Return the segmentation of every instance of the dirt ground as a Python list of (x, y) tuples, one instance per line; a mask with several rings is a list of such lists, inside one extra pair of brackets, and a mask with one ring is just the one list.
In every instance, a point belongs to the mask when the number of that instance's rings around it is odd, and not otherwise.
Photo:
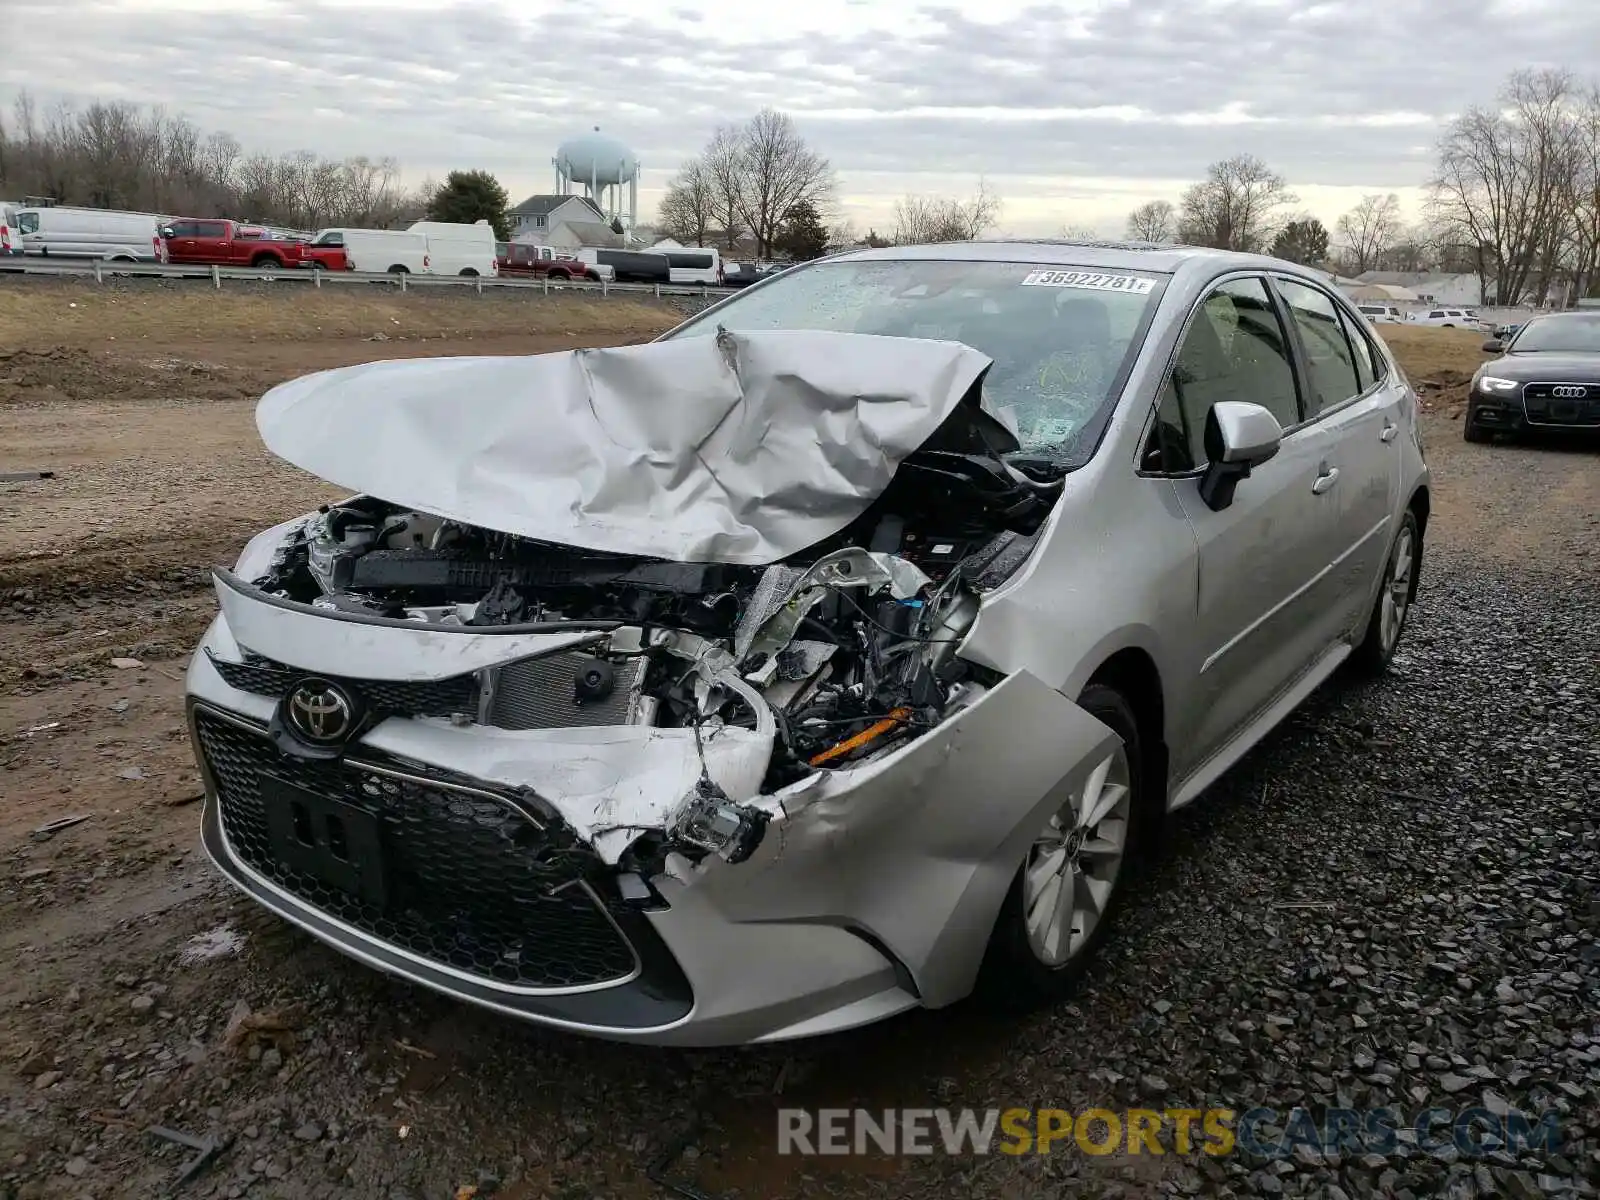
[[(565, 1106), (558, 1081), (607, 1053), (586, 1042), (518, 1033), (343, 962), (233, 896), (217, 882), (197, 847), (199, 781), (181, 722), (181, 680), (188, 651), (215, 609), (207, 568), (230, 561), (248, 535), (335, 495), (327, 486), (269, 457), (256, 440), (252, 405), (266, 387), (310, 370), (382, 358), (469, 353), (519, 353), (648, 339), (682, 317), (667, 307), (618, 299), (321, 293), (26, 282), (0, 284), (0, 473), (43, 469), (55, 477), (0, 485), (0, 961), (0, 1144), (0, 1196), (150, 1196), (188, 1152), (157, 1147), (139, 1132), (148, 1124), (238, 1130), (227, 1168), (192, 1185), (199, 1194), (445, 1196), (485, 1172), (519, 1179), (499, 1195), (662, 1195), (639, 1163), (660, 1144), (634, 1131), (660, 1119), (661, 1096), (694, 1097), (694, 1056), (633, 1052), (633, 1078), (611, 1071), (610, 1116), (635, 1126), (591, 1129)], [(1459, 431), (1464, 384), (1481, 358), (1478, 336), (1451, 329), (1385, 329), (1426, 403), (1425, 444), (1436, 479), (1432, 547), (1477, 559), (1488, 572), (1533, 569), (1600, 579), (1600, 457), (1587, 448), (1465, 445)], [(517, 1103), (518, 1153), (485, 1165), (480, 1147), (507, 1143), (495, 1083), (506, 1052), (549, 1065), (551, 1088)], [(831, 1082), (884, 1090), (922, 1048), (891, 1037)], [(787, 1164), (723, 1161), (718, 1183), (758, 1196), (785, 1184), (806, 1190)], [(764, 1052), (744, 1059), (750, 1095), (767, 1095), (785, 1057)], [(240, 1003), (266, 1013), (294, 1001), (255, 1031), (239, 1028)], [(738, 1124), (737, 1085), (722, 1097), (725, 1120)], [(581, 1153), (585, 1179), (573, 1185), (567, 1165)]]

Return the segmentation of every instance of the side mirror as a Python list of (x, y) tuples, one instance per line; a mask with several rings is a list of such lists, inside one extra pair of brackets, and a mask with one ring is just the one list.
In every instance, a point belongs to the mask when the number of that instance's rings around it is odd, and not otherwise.
[(1238, 482), (1250, 476), (1252, 469), (1273, 458), (1280, 448), (1283, 431), (1275, 416), (1263, 406), (1254, 403), (1225, 401), (1214, 404), (1207, 414), (1204, 433), (1204, 443), (1209, 462), (1200, 484), (1201, 499), (1214, 511), (1220, 511), (1231, 505)]
[(1502, 339), (1498, 338), (1491, 338), (1484, 341), (1481, 348), (1484, 353), (1489, 354), (1498, 354), (1503, 352), (1504, 348), (1504, 343)]
[(159, 229), (160, 236), (164, 239), (170, 239), (176, 236), (175, 231), (172, 226), (166, 226)]

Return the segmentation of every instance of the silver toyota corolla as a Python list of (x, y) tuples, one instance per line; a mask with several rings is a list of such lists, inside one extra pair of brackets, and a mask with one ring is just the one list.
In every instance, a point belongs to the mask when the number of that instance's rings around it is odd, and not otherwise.
[(853, 252), (771, 276), (647, 345), (538, 355), (383, 362), (314, 374), (273, 389), (258, 406), (258, 429), (273, 453), (353, 493), (348, 499), (259, 534), (215, 581), (221, 609), (188, 672), (190, 724), (207, 785), (203, 841), (224, 875), (260, 903), (360, 961), (502, 1013), (581, 1033), (677, 1045), (765, 1042), (831, 1032), (982, 992), (1037, 1004), (1065, 995), (1130, 892), (1130, 867), (1168, 812), (1192, 801), (1345, 661), (1378, 671), (1392, 658), (1415, 593), (1430, 500), (1413, 389), (1365, 320), (1318, 276), (1279, 260), (1175, 247), (981, 243)]

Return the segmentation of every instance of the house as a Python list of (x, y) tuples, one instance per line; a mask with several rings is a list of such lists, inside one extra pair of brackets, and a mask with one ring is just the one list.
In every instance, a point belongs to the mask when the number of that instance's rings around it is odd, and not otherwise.
[(1473, 307), (1494, 303), (1491, 287), (1486, 295), (1477, 275), (1470, 273), (1367, 271), (1358, 277), (1358, 283), (1400, 287), (1414, 293), (1417, 299), (1425, 304), (1465, 307)]
[(570, 253), (583, 248), (620, 249), (625, 247), (626, 239), (604, 221), (562, 219), (550, 226), (543, 237), (535, 240), (540, 244), (550, 246), (560, 252)]
[(554, 244), (547, 240), (551, 230), (563, 222), (596, 222), (607, 224), (605, 215), (593, 200), (585, 196), (558, 194), (532, 195), (508, 211), (513, 223), (512, 240), (536, 244)]

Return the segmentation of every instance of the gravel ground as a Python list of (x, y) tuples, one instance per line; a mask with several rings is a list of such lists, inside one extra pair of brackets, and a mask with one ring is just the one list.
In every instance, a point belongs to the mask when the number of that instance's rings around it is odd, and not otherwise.
[[(188, 542), (110, 522), (74, 549), (76, 591), (27, 564), (60, 537), (50, 513), (92, 500), (122, 476), (95, 473), (139, 445), (134, 425), (171, 419), (239, 457), (259, 504), (303, 504), (306, 484), (255, 463), (244, 402), (221, 397), (177, 410), (94, 408), (94, 438), (56, 499), (0, 523), (0, 593), (19, 658), (49, 669), (0, 683), (0, 793), (0, 980), (0, 1200), (156, 1196), (192, 1152), (147, 1137), (150, 1123), (228, 1139), (227, 1151), (181, 1195), (266, 1198), (635, 1197), (670, 1196), (647, 1168), (668, 1153), (671, 1176), (712, 1197), (1296, 1195), (1326, 1197), (1600, 1196), (1600, 553), (1600, 456), (1555, 448), (1466, 447), (1445, 410), (1428, 417), (1438, 492), (1420, 602), (1391, 675), (1378, 683), (1337, 682), (1322, 691), (1173, 825), (1114, 939), (1070, 1006), (1012, 1021), (963, 1005), (816, 1042), (739, 1051), (667, 1052), (587, 1041), (520, 1027), (381, 977), (317, 945), (224, 888), (194, 846), (195, 776), (179, 720), (181, 660), (162, 657), (209, 609)], [(1557, 1151), (1476, 1155), (1404, 1140), (1387, 1156), (1090, 1156), (1061, 1144), (1048, 1156), (792, 1158), (775, 1153), (778, 1107), (1272, 1108), (1277, 1111), (1393, 1107), (1405, 1120), (1430, 1105), (1558, 1115)], [(219, 512), (204, 481), (172, 468), (158, 504)], [(287, 364), (254, 352), (238, 370), (269, 376)], [(91, 816), (51, 836), (31, 832), (47, 816)], [(105, 660), (133, 649), (150, 662), (120, 670)], [(3, 577), (28, 567), (26, 599)], [(149, 589), (157, 568), (174, 574), (163, 594)]]

